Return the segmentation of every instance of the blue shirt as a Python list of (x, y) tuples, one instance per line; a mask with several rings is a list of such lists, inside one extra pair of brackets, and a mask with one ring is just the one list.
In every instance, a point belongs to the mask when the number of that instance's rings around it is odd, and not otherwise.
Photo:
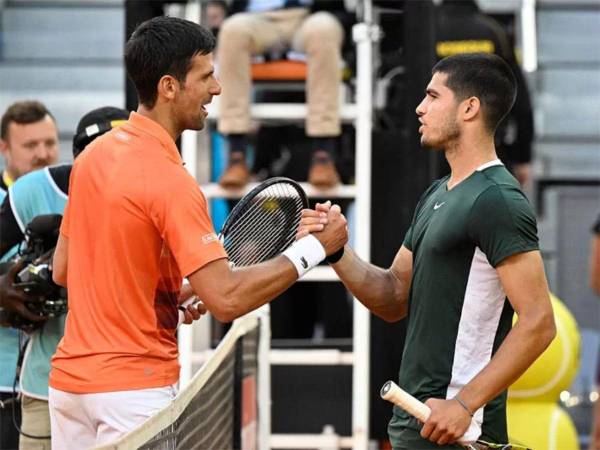
[[(62, 214), (67, 201), (67, 194), (58, 187), (48, 167), (22, 176), (9, 188), (12, 212), (20, 228), (24, 232), (27, 225), (35, 216), (46, 214)], [(50, 369), (50, 360), (64, 332), (64, 324), (65, 314), (63, 316), (48, 320), (42, 327), (31, 334), (31, 338), (27, 346), (20, 378), (20, 388), (23, 393), (33, 398), (47, 399), (48, 393), (48, 377)], [(8, 371), (13, 375), (9, 376), (14, 380), (15, 369), (18, 352), (18, 335), (16, 339), (17, 345), (13, 342), (5, 346), (0, 344), (0, 352), (4, 349), (6, 354), (0, 353), (2, 378), (0, 384), (4, 385), (4, 373)], [(4, 343), (5, 337), (3, 333), (0, 337)], [(17, 334), (16, 330), (4, 329), (9, 330)]]

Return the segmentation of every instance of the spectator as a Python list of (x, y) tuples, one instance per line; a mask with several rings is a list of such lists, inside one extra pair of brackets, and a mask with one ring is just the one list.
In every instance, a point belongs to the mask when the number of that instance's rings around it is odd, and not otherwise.
[(33, 170), (41, 168), (56, 162), (58, 155), (58, 135), (56, 125), (53, 117), (44, 105), (36, 101), (23, 101), (12, 104), (3, 115), (1, 120), (0, 143), (0, 149), (5, 161), (5, 167), (0, 180), (0, 194), (5, 195), (8, 187), (19, 177)]
[[(58, 155), (58, 131), (53, 117), (46, 107), (41, 103), (36, 101), (21, 101), (10, 105), (2, 117), (0, 127), (0, 151), (4, 157), (5, 167), (1, 174), (0, 181), (0, 202), (4, 199), (10, 186), (21, 176), (35, 169), (43, 167), (56, 162)], [(15, 449), (19, 444), (19, 434), (13, 423), (20, 424), (20, 414), (13, 418), (11, 402), (18, 401), (13, 396), (13, 384), (20, 344), (20, 340), (16, 330), (0, 327), (0, 449)], [(0, 237), (4, 237), (4, 231), (0, 227)], [(4, 257), (4, 250), (0, 255)]]
[(320, 9), (331, 8), (331, 2), (306, 0), (250, 0), (233, 2), (233, 11), (242, 11), (231, 16), (224, 22), (219, 35), (218, 58), (220, 79), (223, 89), (220, 107), (218, 130), (228, 136), (230, 152), (229, 164), (218, 182), (225, 188), (239, 188), (247, 183), (250, 173), (245, 160), (245, 153), (248, 143), (247, 135), (250, 130), (250, 56), (274, 50), (280, 51), (289, 47), (306, 53), (308, 66), (306, 134), (311, 138), (312, 160), (308, 176), (308, 181), (318, 188), (329, 188), (338, 184), (340, 179), (334, 160), (336, 140), (341, 131), (339, 112), (339, 93), (341, 54), (343, 39), (343, 28), (333, 14)]
[[(39, 448), (50, 449), (50, 422), (48, 406), (48, 376), (50, 368), (50, 360), (64, 332), (65, 314), (45, 322), (43, 326), (31, 334), (19, 376), (22, 400), (22, 419), (20, 449)], [(62, 214), (67, 200), (71, 163), (44, 168), (25, 175), (17, 180), (11, 188), (0, 209), (0, 252), (10, 249), (24, 240), (24, 234), (19, 224), (27, 224), (36, 216), (44, 214)], [(73, 141), (73, 155), (75, 159), (91, 141), (127, 119), (129, 114), (123, 109), (108, 107), (93, 110), (82, 117), (78, 125)], [(1, 299), (10, 287), (4, 284)], [(15, 377), (14, 369), (9, 375)], [(21, 295), (20, 300), (24, 301), (25, 297)], [(3, 280), (10, 283), (14, 280)]]
[[(480, 11), (475, 0), (446, 0), (438, 7), (437, 24), (437, 38), (436, 51), (438, 60), (459, 53), (493, 53), (503, 58), (510, 66), (517, 79), (517, 97), (512, 111), (499, 126), (496, 136), (496, 144), (500, 158), (524, 188), (531, 182), (531, 172), (532, 144), (534, 133), (533, 116), (529, 92), (523, 73), (518, 64), (506, 31), (497, 21)], [(441, 164), (445, 168), (443, 174), (447, 173), (447, 165)]]

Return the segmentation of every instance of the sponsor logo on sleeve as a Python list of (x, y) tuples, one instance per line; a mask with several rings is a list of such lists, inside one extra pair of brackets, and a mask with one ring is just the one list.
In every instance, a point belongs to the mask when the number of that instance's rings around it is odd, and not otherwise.
[(203, 236), (202, 235), (202, 240), (203, 244), (209, 244), (213, 242), (217, 242), (218, 240), (218, 239), (215, 233), (210, 233)]

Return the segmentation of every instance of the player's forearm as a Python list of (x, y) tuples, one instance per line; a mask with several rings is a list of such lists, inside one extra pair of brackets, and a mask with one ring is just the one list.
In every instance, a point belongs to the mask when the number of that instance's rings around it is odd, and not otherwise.
[(348, 246), (346, 246), (343, 257), (336, 263), (332, 265), (337, 274), (348, 290), (366, 307), (377, 316), (389, 322), (395, 322), (406, 316), (408, 287), (403, 285), (390, 269), (384, 269), (364, 261)]
[(222, 279), (217, 282), (222, 283), (221, 299), (215, 311), (211, 311), (216, 318), (223, 322), (229, 322), (267, 303), (282, 293), (298, 279), (298, 274), (293, 264), (284, 255), (257, 265), (232, 269), (229, 279)]
[(517, 322), (487, 366), (470, 382), (460, 391), (460, 396), (472, 412), (478, 409), (494, 398), (516, 381), (545, 350), (555, 337), (556, 331), (552, 309), (548, 311), (541, 311), (529, 316), (520, 317)]

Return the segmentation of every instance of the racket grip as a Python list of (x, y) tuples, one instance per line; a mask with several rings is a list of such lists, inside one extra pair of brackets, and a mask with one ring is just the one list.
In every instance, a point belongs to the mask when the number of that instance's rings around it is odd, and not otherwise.
[(420, 421), (425, 422), (428, 418), (431, 412), (430, 408), (426, 405), (402, 389), (395, 383), (392, 381), (387, 381), (382, 387), (380, 392), (381, 398), (390, 402), (400, 407)]
[(184, 311), (188, 306), (196, 303), (200, 301), (197, 297), (193, 296), (178, 306), (178, 323), (177, 327), (178, 327), (184, 323), (185, 317)]
[[(431, 411), (429, 407), (402, 389), (392, 381), (387, 381), (381, 389), (380, 394), (381, 398), (390, 402), (400, 407), (420, 421), (424, 423), (429, 418)], [(466, 445), (476, 441), (481, 434), (481, 424), (474, 419), (472, 419), (470, 426), (462, 437), (457, 441), (461, 445)]]

